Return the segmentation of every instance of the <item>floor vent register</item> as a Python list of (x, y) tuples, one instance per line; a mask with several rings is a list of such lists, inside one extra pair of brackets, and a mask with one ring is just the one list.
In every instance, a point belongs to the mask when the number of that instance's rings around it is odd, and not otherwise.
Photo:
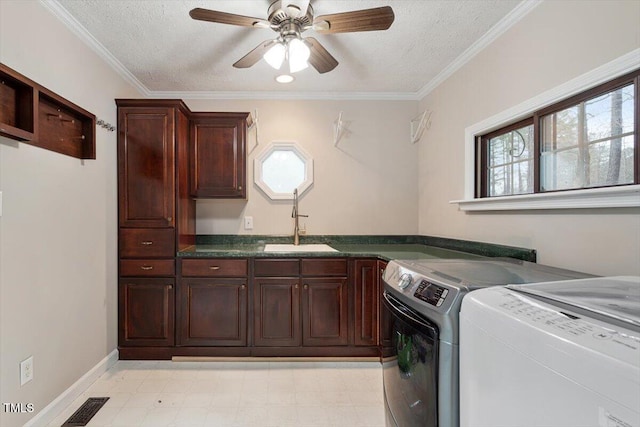
[(86, 402), (73, 414), (65, 422), (61, 427), (86, 426), (89, 422), (109, 399), (109, 397), (100, 397), (96, 398), (88, 398)]

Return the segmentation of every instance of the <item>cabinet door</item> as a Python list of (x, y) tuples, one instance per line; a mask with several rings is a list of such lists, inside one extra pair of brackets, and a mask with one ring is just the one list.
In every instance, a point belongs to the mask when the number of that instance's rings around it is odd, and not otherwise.
[(303, 346), (325, 346), (348, 345), (348, 292), (345, 278), (331, 278), (305, 278), (303, 283), (302, 306), (303, 340)]
[(247, 114), (227, 114), (219, 113), (199, 114), (195, 113), (191, 125), (191, 180), (191, 195), (198, 198), (246, 198), (246, 159), (245, 148)]
[(245, 279), (230, 279), (212, 278), (210, 279), (183, 279), (180, 285), (181, 310), (179, 322), (179, 344), (196, 346), (200, 345), (209, 346), (247, 346), (247, 288)]
[(355, 311), (354, 331), (355, 329), (354, 342), (355, 345), (372, 346), (378, 345), (379, 328), (378, 323), (379, 283), (377, 260), (371, 259), (365, 259), (361, 260), (355, 260), (354, 264), (355, 284)]
[(121, 279), (119, 286), (119, 345), (124, 346), (174, 346), (174, 287), (173, 279)]
[(393, 316), (382, 302), (381, 298), (384, 291), (384, 283), (382, 279), (387, 262), (383, 261), (378, 261), (378, 271), (380, 287), (378, 298), (378, 303), (380, 318), (379, 338), (381, 349), (381, 356), (384, 358), (393, 356), (395, 350), (393, 347)]
[(173, 108), (123, 107), (119, 109), (118, 160), (119, 211), (120, 227), (174, 227), (175, 195), (175, 158), (174, 135), (175, 121)]
[(254, 282), (254, 345), (259, 346), (301, 346), (300, 303), (299, 278), (256, 278)]

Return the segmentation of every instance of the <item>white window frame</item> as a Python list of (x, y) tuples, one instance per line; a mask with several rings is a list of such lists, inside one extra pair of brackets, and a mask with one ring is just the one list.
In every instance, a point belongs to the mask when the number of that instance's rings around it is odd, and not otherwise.
[(476, 137), (524, 119), (545, 106), (554, 104), (569, 97), (633, 71), (640, 66), (640, 49), (635, 49), (627, 54), (507, 110), (466, 128), (465, 133), (465, 183), (463, 199), (450, 201), (451, 205), (456, 203), (461, 211), (490, 211), (513, 210), (593, 208), (640, 207), (640, 184), (614, 187), (572, 190), (566, 191), (481, 198), (475, 198), (476, 160)]

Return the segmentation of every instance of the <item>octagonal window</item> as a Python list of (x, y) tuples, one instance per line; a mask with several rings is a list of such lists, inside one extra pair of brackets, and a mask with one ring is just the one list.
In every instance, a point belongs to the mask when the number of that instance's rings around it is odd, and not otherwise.
[(313, 162), (310, 156), (295, 143), (274, 143), (255, 159), (254, 170), (254, 181), (259, 188), (272, 199), (292, 199), (294, 189), (298, 188), (298, 193), (301, 194), (310, 187), (313, 182)]

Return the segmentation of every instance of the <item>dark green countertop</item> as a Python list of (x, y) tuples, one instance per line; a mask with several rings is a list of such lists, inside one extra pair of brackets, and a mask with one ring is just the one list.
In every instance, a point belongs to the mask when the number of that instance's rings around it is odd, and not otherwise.
[(270, 243), (291, 243), (291, 236), (211, 235), (197, 236), (196, 245), (178, 252), (178, 257), (346, 257), (370, 257), (388, 260), (397, 259), (465, 258), (470, 259), (480, 256), (507, 257), (536, 262), (536, 250), (485, 243), (425, 236), (301, 236), (301, 244), (326, 243), (338, 251), (334, 252), (264, 252), (264, 245)]

